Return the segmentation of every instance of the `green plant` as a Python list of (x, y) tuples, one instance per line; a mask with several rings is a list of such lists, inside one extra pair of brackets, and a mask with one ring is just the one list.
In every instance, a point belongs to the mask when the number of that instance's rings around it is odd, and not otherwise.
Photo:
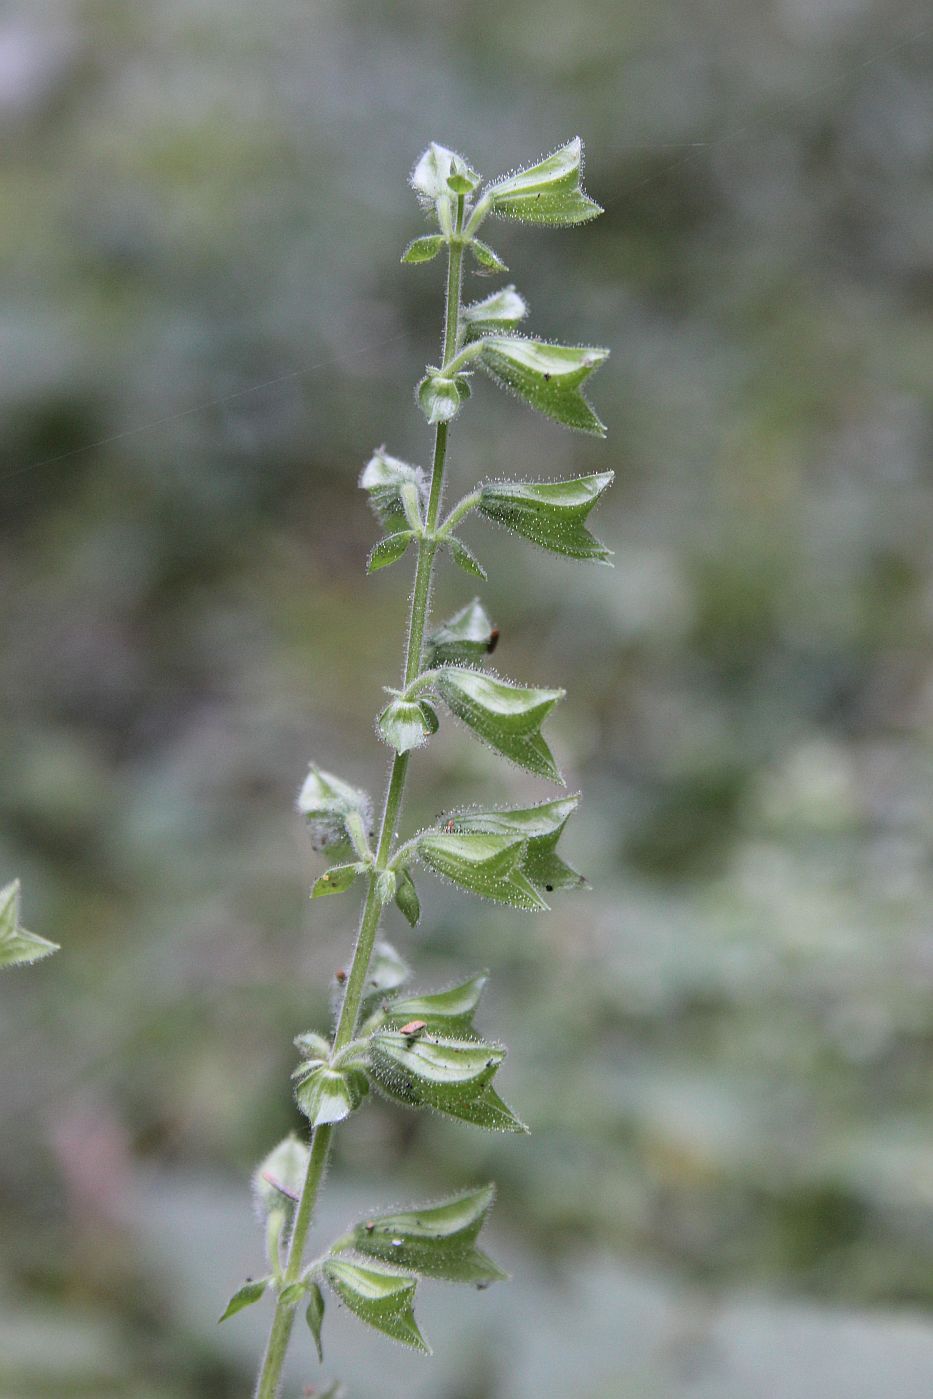
[(394, 754), (377, 831), (367, 794), (313, 766), (298, 799), (315, 847), (333, 861), (313, 886), (312, 897), (341, 893), (362, 879), (365, 891), (356, 945), (332, 1039), (313, 1031), (297, 1037), (301, 1062), (294, 1076), (297, 1103), (311, 1125), (310, 1147), (289, 1136), (264, 1160), (253, 1181), (265, 1227), (269, 1272), (239, 1288), (224, 1313), (225, 1318), (273, 1291), (276, 1309), (256, 1388), (258, 1399), (276, 1396), (296, 1310), (301, 1307), (320, 1355), (325, 1283), (361, 1321), (414, 1348), (428, 1350), (414, 1317), (412, 1298), (420, 1275), (486, 1286), (505, 1275), (475, 1244), (494, 1197), (491, 1185), (471, 1189), (436, 1204), (363, 1220), (310, 1263), (305, 1262), (306, 1241), (336, 1125), (360, 1106), (370, 1087), (411, 1108), (426, 1107), (482, 1128), (521, 1133), (528, 1129), (497, 1093), (494, 1081), (506, 1051), (476, 1033), (472, 1020), (487, 977), (483, 972), (448, 990), (410, 996), (401, 990), (409, 971), (396, 951), (377, 937), (384, 908), (393, 901), (413, 927), (421, 915), (412, 869), (417, 863), (468, 892), (524, 910), (546, 910), (544, 894), (586, 883), (557, 855), (557, 841), (579, 798), (568, 796), (524, 808), (463, 811), (397, 844), (397, 833), (411, 754), (438, 730), (441, 703), (495, 752), (533, 774), (563, 783), (541, 727), (564, 691), (516, 684), (482, 668), (499, 635), (477, 599), (426, 635), (433, 567), (442, 552), (472, 576), (487, 575), (454, 530), (473, 511), (555, 553), (605, 564), (610, 553), (586, 528), (588, 514), (612, 480), (611, 472), (547, 484), (494, 480), (472, 491), (441, 518), (449, 426), (470, 396), (470, 374), (477, 367), (539, 411), (572, 428), (602, 436), (605, 429), (581, 391), (584, 381), (606, 359), (606, 350), (550, 344), (517, 334), (527, 304), (511, 285), (465, 307), (461, 301), (464, 255), (469, 252), (480, 274), (507, 271), (499, 256), (476, 236), (488, 214), (562, 227), (586, 221), (601, 211), (581, 188), (581, 144), (577, 139), (536, 164), (479, 189), (480, 179), (460, 155), (432, 143), (411, 174), (414, 191), (439, 230), (413, 240), (401, 261), (420, 264), (448, 252), (442, 363), (427, 368), (416, 395), (435, 437), (431, 477), (378, 449), (359, 480), (385, 533), (369, 555), (368, 571), (396, 563), (412, 545), (417, 554), (402, 681), (378, 717), (379, 733)]
[(37, 934), (27, 931), (20, 922), (21, 885), (19, 880), (15, 879), (0, 890), (0, 967), (29, 964), (47, 957), (58, 949), (58, 945)]

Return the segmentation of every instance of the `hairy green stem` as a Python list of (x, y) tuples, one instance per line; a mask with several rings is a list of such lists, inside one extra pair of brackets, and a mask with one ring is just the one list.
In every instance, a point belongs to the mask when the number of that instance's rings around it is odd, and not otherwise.
[[(368, 970), (380, 922), (381, 906), (376, 890), (376, 870), (385, 870), (396, 834), (408, 768), (409, 753), (394, 756), (383, 807), (374, 871), (370, 875), (351, 967), (348, 975), (334, 1042), (335, 1053), (351, 1042), (355, 1034)], [(324, 1124), (314, 1129), (307, 1170), (294, 1223), (282, 1287), (299, 1279), (303, 1255), (317, 1197), (329, 1155), (334, 1128)], [(409, 616), (405, 663), (405, 685), (410, 684), (420, 673), (437, 542), (432, 538), (419, 540), (419, 551)], [(294, 1321), (294, 1306), (284, 1305), (278, 1297), (272, 1325), (255, 1392), (255, 1399), (274, 1399), (279, 1392), (283, 1364)], [(455, 239), (449, 242), (443, 350), (445, 364), (456, 352), (459, 333), (463, 248), (462, 240)], [(447, 446), (448, 424), (437, 424), (426, 525), (429, 536), (436, 532), (442, 500)], [(462, 196), (458, 201), (457, 232), (462, 230), (464, 203)]]

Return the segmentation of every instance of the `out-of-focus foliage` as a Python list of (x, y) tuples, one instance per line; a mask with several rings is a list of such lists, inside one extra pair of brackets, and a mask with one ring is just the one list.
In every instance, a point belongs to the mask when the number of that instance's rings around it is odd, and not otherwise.
[[(496, 664), (539, 685), (567, 675), (575, 745), (556, 711), (548, 735), (568, 782), (587, 791), (566, 855), (595, 885), (531, 924), (433, 882), (416, 933), (390, 908), (389, 930), (434, 987), (495, 962), (489, 1021), (512, 1047), (501, 1090), (535, 1134), (524, 1142), (378, 1106), (343, 1130), (334, 1233), (386, 1197), (383, 1163), (399, 1161), (398, 1205), (498, 1179), (489, 1250), (523, 1279), (497, 1288), (495, 1314), (426, 1294), (425, 1330), (444, 1340), (430, 1377), (402, 1352), (360, 1351), (351, 1392), (511, 1399), (560, 1389), (583, 1397), (926, 1396), (933, 1387), (931, 1177), (928, 1141), (931, 1001), (931, 375), (933, 85), (928, 12), (912, 0), (748, 0), (648, 7), (612, 0), (320, 5), (36, 0), (0, 21), (0, 101), (12, 138), (0, 179), (4, 265), (0, 589), (0, 884), (22, 875), (29, 919), (64, 950), (0, 984), (0, 1392), (12, 1399), (88, 1395), (223, 1399), (248, 1387), (262, 1305), (218, 1331), (214, 1321), (242, 1277), (261, 1270), (241, 1186), (271, 1143), (301, 1124), (287, 1088), (295, 1033), (327, 1017), (325, 985), (350, 954), (352, 898), (306, 901), (321, 865), (292, 806), (311, 759), (377, 791), (386, 756), (370, 725), (395, 677), (403, 604), (396, 577), (362, 574), (373, 523), (356, 478), (376, 446), (424, 466), (430, 433), (404, 393), (435, 353), (439, 266), (397, 263), (422, 226), (401, 181), (430, 137), (459, 141), (486, 176), (579, 130), (587, 141), (586, 187), (607, 210), (585, 235), (489, 223), (498, 256), (517, 265), (539, 336), (572, 322), (613, 352), (593, 391), (609, 440), (579, 440), (522, 413), (478, 374), (469, 430), (452, 427), (452, 500), (482, 480), (618, 473), (597, 526), (617, 565), (612, 577), (499, 543), (479, 520), (461, 526), (491, 574), (482, 602), (501, 634)], [(463, 735), (414, 758), (412, 828), (453, 803), (526, 807), (547, 793)], [(473, 584), (448, 567), (436, 593), (438, 620), (464, 606)], [(319, 1381), (309, 1338), (292, 1383)]]

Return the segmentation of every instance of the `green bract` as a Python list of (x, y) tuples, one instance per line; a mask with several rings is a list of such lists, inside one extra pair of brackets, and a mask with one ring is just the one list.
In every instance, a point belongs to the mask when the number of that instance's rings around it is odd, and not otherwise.
[(27, 931), (20, 923), (21, 883), (17, 878), (0, 890), (0, 967), (12, 965), (25, 965), (42, 959), (59, 949), (58, 945), (39, 935)]
[(351, 853), (354, 847), (350, 827), (356, 817), (364, 829), (368, 831), (372, 821), (371, 802), (367, 794), (312, 764), (297, 801), (297, 810), (306, 817), (313, 848), (337, 857)]
[(348, 1234), (346, 1244), (360, 1254), (392, 1263), (401, 1268), (442, 1280), (484, 1286), (508, 1276), (476, 1247), (475, 1241), (493, 1203), (495, 1187), (488, 1185), (477, 1190), (463, 1192), (437, 1204), (373, 1217), (359, 1223)]
[(355, 1070), (337, 1070), (325, 1064), (307, 1060), (294, 1072), (296, 1100), (301, 1111), (313, 1126), (341, 1121), (358, 1107), (366, 1091), (366, 1076)]
[(467, 341), (485, 334), (515, 329), (528, 313), (528, 306), (524, 299), (516, 290), (511, 284), (464, 308), (463, 314)]
[(426, 499), (426, 485), (423, 471), (387, 454), (384, 447), (380, 447), (373, 454), (359, 478), (359, 486), (368, 493), (370, 504), (377, 518), (389, 534), (403, 531), (411, 527), (402, 492), (406, 486), (414, 489), (417, 498), (422, 502)]
[(583, 192), (581, 186), (583, 147), (578, 137), (535, 164), (496, 181), (485, 191), (495, 214), (534, 223), (566, 226), (588, 221), (602, 212), (601, 207)]
[(428, 422), (433, 425), (447, 423), (459, 412), (462, 400), (462, 391), (456, 378), (444, 376), (437, 370), (425, 376), (418, 386), (418, 401)]
[(470, 727), (482, 741), (516, 764), (536, 774), (560, 782), (561, 777), (549, 748), (540, 733), (541, 724), (565, 692), (561, 689), (543, 689), (520, 686), (473, 669), (456, 667), (443, 667), (436, 673), (434, 688), (454, 714)]
[(438, 724), (436, 713), (428, 702), (423, 700), (409, 700), (399, 697), (391, 701), (378, 717), (378, 729), (383, 740), (400, 754), (421, 746), (437, 730)]
[(427, 235), (412, 240), (407, 246), (401, 257), (401, 262), (412, 264), (420, 263), (432, 260), (438, 255), (445, 243), (443, 235)]
[(457, 834), (444, 832), (436, 834), (426, 833), (418, 837), (417, 848), (420, 858), (437, 874), (478, 896), (526, 910), (536, 911), (548, 908), (521, 869), (527, 851), (522, 837), (490, 835), (479, 833)]
[(474, 599), (434, 630), (427, 639), (425, 658), (428, 667), (457, 662), (478, 662), (495, 649), (498, 634), (478, 598)]
[(464, 1035), (472, 1030), (473, 1016), (488, 978), (488, 973), (480, 973), (461, 984), (444, 991), (392, 999), (374, 1019), (378, 1021), (378, 1026), (370, 1022), (371, 1029), (383, 1026), (393, 1029), (401, 1029), (406, 1025), (419, 1022), (429, 1031), (452, 1035)]
[(446, 824), (458, 833), (484, 833), (520, 839), (526, 843), (520, 870), (534, 885), (548, 892), (561, 889), (586, 887), (586, 880), (556, 854), (556, 846), (567, 822), (579, 803), (579, 796), (575, 795), (525, 808), (511, 809), (476, 810), (454, 814)]
[(266, 1218), (274, 1210), (283, 1210), (287, 1218), (291, 1216), (306, 1173), (308, 1158), (308, 1147), (293, 1134), (289, 1134), (281, 1143), (268, 1154), (256, 1169), (253, 1176), (253, 1193), (260, 1213)]
[(342, 1301), (360, 1320), (398, 1341), (426, 1353), (431, 1351), (415, 1321), (412, 1304), (416, 1285), (415, 1278), (369, 1264), (364, 1266), (339, 1259), (328, 1259), (323, 1268), (324, 1276)]
[(590, 533), (585, 526), (586, 517), (613, 480), (613, 472), (551, 483), (493, 482), (483, 487), (478, 508), (484, 515), (545, 549), (573, 558), (603, 563), (609, 563), (611, 551)]
[(219, 1322), (223, 1322), (238, 1312), (260, 1300), (272, 1279), (266, 1276), (265, 1278), (245, 1283), (233, 1294), (224, 1311), (219, 1318)]
[(605, 436), (605, 428), (579, 387), (607, 359), (608, 351), (600, 348), (562, 346), (516, 336), (486, 336), (481, 342), (479, 362), (494, 381), (517, 394), (536, 410), (568, 427), (598, 436)]
[(470, 242), (470, 249), (476, 264), (476, 269), (479, 275), (500, 275), (507, 272), (508, 268), (495, 251), (484, 242), (474, 237)]
[[(452, 424), (471, 399), (471, 376), (479, 369), (534, 408), (566, 426), (602, 436), (605, 428), (582, 393), (585, 380), (606, 360), (606, 350), (549, 343), (518, 335), (528, 305), (511, 283), (464, 307), (461, 293), (466, 260), (485, 276), (506, 272), (502, 258), (477, 236), (489, 214), (556, 226), (583, 222), (600, 211), (581, 187), (582, 144), (576, 139), (538, 162), (479, 189), (480, 178), (461, 155), (433, 141), (417, 161), (410, 182), (436, 229), (409, 241), (401, 261), (427, 264), (444, 251), (447, 265), (440, 363), (426, 366), (415, 396), (434, 436), (431, 475), (377, 448), (359, 479), (384, 534), (370, 552), (366, 568), (373, 572), (408, 557), (411, 592), (400, 679), (377, 718), (377, 731), (393, 753), (376, 823), (367, 794), (314, 766), (298, 798), (315, 846), (329, 861), (312, 886), (314, 898), (356, 887), (364, 895), (352, 963), (332, 962), (335, 1024), (296, 1036), (301, 1061), (293, 1076), (297, 1103), (311, 1126), (310, 1148), (289, 1136), (263, 1161), (253, 1181), (264, 1226), (269, 1275), (238, 1290), (225, 1316), (257, 1300), (271, 1283), (276, 1310), (255, 1393), (256, 1399), (277, 1399), (296, 1309), (302, 1306), (319, 1359), (325, 1315), (323, 1281), (361, 1321), (408, 1346), (428, 1350), (411, 1307), (418, 1276), (484, 1286), (506, 1276), (476, 1245), (493, 1200), (492, 1186), (467, 1190), (419, 1208), (391, 1210), (360, 1221), (311, 1264), (304, 1257), (336, 1126), (362, 1105), (370, 1086), (408, 1108), (433, 1110), (468, 1126), (518, 1134), (528, 1130), (493, 1086), (507, 1051), (479, 1036), (473, 1020), (488, 976), (484, 971), (443, 990), (402, 991), (411, 976), (404, 958), (379, 935), (385, 917), (420, 923), (421, 903), (412, 872), (419, 865), (470, 895), (530, 913), (547, 910), (546, 894), (586, 884), (556, 850), (578, 798), (575, 794), (520, 807), (478, 806), (439, 819), (438, 828), (406, 833), (403, 809), (406, 783), (422, 764), (417, 752), (439, 728), (435, 704), (442, 703), (498, 756), (543, 779), (563, 783), (541, 727), (565, 691), (519, 684), (482, 670), (500, 635), (478, 597), (459, 606), (447, 620), (431, 625), (430, 602), (437, 558), (447, 557), (474, 578), (485, 579), (486, 571), (457, 532), (475, 511), (557, 555), (606, 563), (610, 551), (587, 528), (588, 515), (612, 479), (609, 472), (554, 482), (493, 481), (480, 488), (473, 479), (443, 518), (447, 444)], [(19, 910), (0, 909), (17, 936)]]

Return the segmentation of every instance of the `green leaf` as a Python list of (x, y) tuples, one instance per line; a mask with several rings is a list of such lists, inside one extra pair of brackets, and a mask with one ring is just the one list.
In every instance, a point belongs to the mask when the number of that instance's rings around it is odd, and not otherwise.
[(0, 967), (31, 964), (48, 956), (59, 949), (59, 945), (24, 929), (20, 922), (21, 884), (17, 878), (0, 889)]
[(288, 1307), (292, 1307), (298, 1304), (302, 1299), (306, 1293), (308, 1284), (301, 1280), (283, 1286), (279, 1294), (279, 1301), (284, 1305)]
[(425, 666), (429, 668), (459, 662), (479, 662), (494, 649), (499, 635), (478, 598), (474, 598), (432, 632), (427, 638)]
[(608, 350), (592, 347), (577, 347), (557, 345), (516, 336), (486, 336), (481, 341), (480, 364), (498, 385), (515, 393), (536, 410), (568, 427), (602, 437), (607, 431), (579, 387), (608, 357)]
[(475, 339), (484, 334), (513, 330), (528, 313), (528, 305), (511, 283), (485, 298), (463, 308), (462, 318), (466, 328), (466, 340)]
[(563, 690), (522, 687), (470, 668), (444, 667), (438, 671), (434, 684), (438, 693), (454, 714), (470, 727), (481, 740), (511, 761), (538, 775), (560, 782), (561, 778), (551, 753), (539, 731), (543, 721), (564, 694)]
[(420, 382), (417, 389), (418, 402), (429, 424), (434, 425), (449, 422), (459, 412), (462, 401), (456, 379), (444, 376), (438, 373), (429, 373)]
[(383, 740), (400, 754), (422, 746), (437, 729), (437, 714), (426, 701), (412, 700), (396, 697), (386, 706), (377, 719), (378, 730)]
[(326, 1065), (305, 1061), (293, 1074), (296, 1100), (301, 1111), (308, 1119), (312, 1127), (344, 1120), (359, 1106), (365, 1091), (365, 1076), (355, 1070), (338, 1070)]
[(266, 1218), (274, 1210), (283, 1210), (288, 1218), (293, 1213), (302, 1188), (307, 1168), (309, 1148), (292, 1133), (282, 1140), (264, 1159), (253, 1173), (252, 1184), (254, 1198), (261, 1215)]
[(271, 1280), (270, 1276), (261, 1279), (247, 1282), (234, 1293), (217, 1322), (223, 1322), (245, 1308), (259, 1301), (262, 1297)]
[(508, 272), (508, 267), (491, 247), (477, 238), (472, 238), (469, 244), (479, 275), (500, 275)]
[(493, 1090), (492, 1081), (505, 1056), (504, 1048), (471, 1040), (407, 1035), (397, 1032), (378, 1031), (370, 1037), (370, 1075), (375, 1085), (388, 1097), (410, 1108), (430, 1108), (479, 1126), (518, 1132), (527, 1130)]
[(427, 235), (416, 238), (410, 242), (404, 251), (400, 260), (405, 264), (415, 264), (427, 262), (433, 260), (445, 245), (446, 239), (441, 235)]
[(397, 871), (397, 885), (395, 895), (395, 901), (397, 906), (412, 927), (416, 927), (420, 919), (420, 903), (415, 885), (410, 873), (407, 869)]
[(483, 580), (487, 578), (487, 572), (468, 547), (456, 535), (448, 535), (444, 541), (449, 550), (455, 563), (466, 572)]
[(410, 465), (389, 455), (383, 446), (376, 450), (363, 470), (359, 479), (359, 486), (368, 493), (370, 506), (377, 518), (390, 535), (399, 532), (404, 532), (410, 525), (403, 498), (405, 486), (414, 488), (419, 502), (423, 504), (427, 497), (427, 486), (424, 473), (421, 468)]
[(493, 1203), (494, 1187), (490, 1185), (476, 1190), (464, 1192), (436, 1204), (374, 1217), (358, 1223), (351, 1231), (352, 1246), (358, 1254), (394, 1263), (402, 1268), (441, 1280), (485, 1286), (492, 1282), (506, 1279), (507, 1275), (475, 1246), (476, 1239)]
[(313, 898), (344, 892), (351, 887), (356, 878), (368, 868), (366, 864), (360, 861), (341, 865), (332, 866), (317, 879), (312, 887), (311, 896)]
[(319, 1362), (323, 1363), (323, 1353), (321, 1333), (325, 1310), (325, 1299), (319, 1286), (314, 1282), (309, 1282), (307, 1286), (308, 1303), (305, 1313), (305, 1318), (314, 1340), (317, 1351)]
[(368, 556), (366, 564), (367, 573), (375, 572), (398, 561), (404, 554), (414, 536), (413, 530), (405, 528), (382, 539), (373, 547)]
[(472, 192), (480, 182), (480, 176), (466, 164), (462, 157), (454, 155), (451, 161), (450, 172), (447, 178), (447, 185), (450, 190), (457, 195), (466, 195)]
[(364, 1266), (331, 1257), (324, 1263), (323, 1272), (328, 1282), (348, 1308), (363, 1322), (396, 1340), (426, 1353), (431, 1353), (430, 1348), (419, 1331), (413, 1312), (413, 1303), (416, 1281), (413, 1277), (372, 1266)]
[(479, 509), (487, 517), (545, 549), (568, 557), (607, 564), (612, 553), (584, 527), (587, 516), (612, 482), (614, 473), (606, 472), (571, 480), (543, 483), (505, 481), (490, 483), (482, 488)]
[(567, 821), (579, 804), (579, 796), (575, 795), (519, 809), (472, 811), (452, 815), (444, 827), (458, 833), (486, 833), (524, 839), (527, 845), (520, 868), (532, 883), (547, 892), (560, 889), (586, 887), (586, 880), (556, 854), (556, 845)]
[(418, 856), (435, 873), (473, 894), (528, 911), (546, 910), (547, 906), (520, 869), (525, 855), (525, 843), (521, 838), (505, 835), (425, 833), (418, 838)]
[(582, 142), (577, 138), (535, 164), (493, 182), (486, 192), (494, 214), (533, 223), (568, 226), (587, 221), (602, 212), (601, 207), (584, 193), (581, 187), (582, 161)]
[(334, 856), (349, 855), (354, 848), (348, 828), (348, 817), (358, 815), (366, 831), (370, 830), (372, 819), (371, 801), (367, 793), (312, 765), (297, 800), (297, 809), (307, 820), (313, 848), (317, 851), (327, 851)]
[(489, 1084), (474, 1098), (453, 1104), (445, 1109), (446, 1114), (483, 1129), (520, 1134), (528, 1134), (530, 1129), (517, 1116)]
[(472, 1031), (474, 1014), (489, 975), (485, 971), (460, 984), (441, 992), (409, 996), (393, 1001), (384, 1013), (384, 1026), (397, 1030), (412, 1022), (423, 1021), (428, 1032), (457, 1036), (465, 1035)]

